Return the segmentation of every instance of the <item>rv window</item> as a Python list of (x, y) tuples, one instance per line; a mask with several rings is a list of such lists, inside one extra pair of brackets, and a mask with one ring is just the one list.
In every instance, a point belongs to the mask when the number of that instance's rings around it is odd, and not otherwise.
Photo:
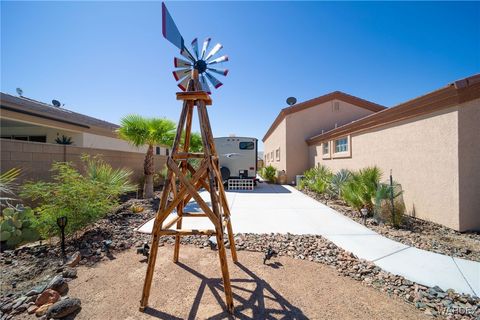
[(240, 150), (253, 150), (254, 148), (254, 142), (240, 142), (239, 146)]

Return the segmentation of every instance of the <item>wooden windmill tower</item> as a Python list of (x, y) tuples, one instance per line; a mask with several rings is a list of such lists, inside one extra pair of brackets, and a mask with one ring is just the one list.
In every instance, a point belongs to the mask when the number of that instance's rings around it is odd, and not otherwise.
[[(212, 60), (213, 56), (223, 47), (219, 43), (207, 54), (210, 39), (205, 40), (201, 53), (198, 49), (197, 38), (192, 43), (194, 54), (190, 53), (184, 45), (184, 41), (164, 4), (162, 4), (162, 21), (164, 37), (180, 49), (180, 53), (189, 60), (174, 58), (175, 67), (183, 68), (173, 73), (176, 80), (181, 80), (178, 85), (184, 92), (177, 93), (177, 100), (183, 101), (183, 105), (172, 150), (167, 160), (168, 173), (162, 194), (159, 208), (155, 218), (152, 233), (152, 241), (140, 307), (141, 312), (147, 307), (152, 283), (160, 236), (167, 235), (175, 235), (174, 262), (178, 262), (181, 236), (190, 235), (215, 235), (216, 237), (226, 299), (226, 304), (229, 312), (233, 312), (233, 302), (224, 237), (224, 228), (226, 228), (233, 260), (237, 263), (237, 258), (231, 222), (229, 209), (218, 164), (218, 158), (215, 147), (206, 105), (212, 105), (212, 101), (209, 95), (210, 91), (207, 80), (216, 88), (222, 85), (210, 72), (226, 75), (228, 71), (211, 68), (211, 65), (228, 60), (227, 55)], [(203, 153), (194, 153), (189, 151), (193, 114), (197, 110), (203, 146)], [(207, 217), (212, 223), (212, 229), (204, 230), (182, 229), (182, 220), (191, 217)], [(199, 213), (190, 213), (184, 212), (184, 208), (193, 197), (203, 212)], [(199, 194), (201, 187), (210, 193), (211, 207), (206, 203)], [(200, 159), (199, 168), (194, 168), (188, 161), (190, 159)], [(176, 209), (176, 215), (171, 213)]]

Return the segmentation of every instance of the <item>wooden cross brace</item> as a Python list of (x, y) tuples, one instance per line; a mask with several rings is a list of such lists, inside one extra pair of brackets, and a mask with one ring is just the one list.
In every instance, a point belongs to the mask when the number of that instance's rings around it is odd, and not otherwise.
[[(237, 257), (228, 204), (218, 164), (218, 160), (206, 106), (213, 104), (210, 96), (203, 91), (199, 91), (198, 75), (194, 69), (187, 92), (177, 94), (177, 100), (183, 100), (183, 106), (171, 154), (166, 161), (168, 172), (152, 231), (152, 242), (140, 306), (140, 310), (144, 311), (148, 304), (159, 243), (159, 237), (165, 235), (175, 235), (174, 262), (179, 262), (180, 236), (191, 235), (216, 235), (220, 263), (226, 299), (226, 305), (229, 312), (233, 314), (233, 301), (224, 240), (224, 226), (226, 228), (233, 261), (237, 263)], [(203, 152), (189, 152), (193, 112), (195, 107), (197, 108), (203, 147)], [(202, 230), (192, 229), (182, 229), (182, 219), (190, 217), (206, 217), (213, 223), (213, 229)], [(203, 212), (193, 213), (184, 212), (184, 208), (193, 197)], [(203, 187), (210, 195), (211, 208), (202, 198), (198, 192)], [(189, 159), (200, 159), (201, 161), (196, 170), (189, 161)], [(176, 214), (171, 220), (166, 221), (175, 208)], [(170, 201), (170, 194), (174, 196)]]

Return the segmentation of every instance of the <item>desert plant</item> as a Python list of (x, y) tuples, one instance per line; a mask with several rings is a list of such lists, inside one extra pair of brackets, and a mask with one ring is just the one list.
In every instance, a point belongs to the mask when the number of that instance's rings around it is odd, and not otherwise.
[(38, 214), (38, 228), (42, 236), (47, 237), (58, 234), (59, 230), (56, 224), (57, 217), (65, 216), (69, 219), (65, 230), (67, 234), (71, 234), (105, 216), (116, 204), (121, 193), (131, 190), (135, 190), (135, 186), (129, 185), (128, 180), (131, 171), (119, 170), (113, 170), (104, 162), (96, 158), (91, 158), (87, 160), (84, 157), (85, 171), (83, 175), (70, 163), (57, 162), (52, 165), (53, 177), (53, 182), (46, 182), (42, 181), (26, 183), (22, 188), (20, 195), (40, 203), (35, 209)]
[(162, 145), (171, 146), (173, 142), (175, 132), (175, 123), (167, 119), (155, 118), (147, 118), (137, 115), (127, 115), (121, 119), (121, 126), (118, 130), (119, 136), (137, 147), (147, 145), (148, 147), (144, 162), (144, 175), (145, 173), (144, 194), (144, 198), (153, 198), (154, 194), (153, 181), (153, 176), (155, 172), (153, 150), (155, 145)]
[(15, 185), (15, 181), (19, 175), (21, 171), (21, 170), (17, 168), (13, 168), (1, 174), (0, 175), (0, 204), (1, 206), (5, 206), (9, 200), (13, 200), (12, 196), (15, 196), (14, 191)]
[(39, 240), (39, 234), (35, 227), (35, 217), (32, 209), (28, 207), (24, 207), (21, 205), (16, 205), (18, 206), (5, 208), (0, 217), (0, 242), (4, 242), (8, 248), (14, 248), (20, 244), (28, 242)]
[(276, 177), (276, 172), (277, 172), (276, 168), (270, 165), (269, 166), (262, 168), (261, 173), (262, 178), (270, 182), (274, 182)]
[(60, 136), (62, 137), (57, 137), (55, 140), (56, 143), (58, 144), (67, 145), (71, 145), (73, 142), (71, 137), (68, 137), (64, 135)]
[(373, 214), (373, 209), (382, 173), (378, 167), (374, 166), (375, 167), (369, 167), (362, 169), (357, 172), (352, 172), (351, 178), (344, 183), (341, 192), (342, 199), (346, 201), (351, 206), (359, 211), (363, 208), (367, 208), (368, 214)]
[(133, 173), (133, 171), (128, 169), (114, 169), (107, 163), (104, 160), (97, 156), (92, 157), (88, 155), (83, 155), (82, 158), (84, 165), (86, 176), (90, 181), (98, 183), (109, 192), (108, 193), (114, 196), (134, 191), (136, 190), (136, 186), (131, 184), (129, 180), (130, 177)]
[(323, 165), (319, 164), (317, 166), (308, 170), (304, 172), (304, 177), (302, 180), (301, 186), (309, 189), (310, 190), (321, 194), (326, 192), (327, 190), (333, 175), (329, 168)]
[[(400, 185), (394, 181), (391, 187), (390, 184), (382, 183), (379, 186), (376, 193), (375, 202), (375, 216), (377, 219), (390, 224), (395, 227), (399, 227), (402, 223), (403, 217), (406, 209), (403, 200), (401, 196), (403, 192)], [(392, 196), (393, 198), (393, 208), (392, 205)]]
[(345, 183), (350, 179), (352, 175), (350, 171), (346, 169), (341, 169), (341, 170), (334, 174), (331, 178), (331, 180), (328, 189), (331, 194), (335, 197), (337, 198), (341, 198), (341, 191)]

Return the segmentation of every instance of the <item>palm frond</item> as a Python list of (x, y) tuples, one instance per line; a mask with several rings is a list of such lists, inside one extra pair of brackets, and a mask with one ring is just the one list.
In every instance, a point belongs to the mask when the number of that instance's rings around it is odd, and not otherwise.
[(120, 122), (120, 127), (117, 131), (120, 137), (121, 138), (129, 142), (133, 145), (137, 147), (143, 146), (148, 143), (150, 133), (149, 120), (139, 115), (132, 114), (123, 117)]
[(14, 193), (15, 181), (20, 174), (21, 173), (21, 169), (17, 168), (13, 168), (1, 174), (0, 175), (0, 202), (8, 201), (14, 199), (12, 198), (4, 195), (14, 195)]

